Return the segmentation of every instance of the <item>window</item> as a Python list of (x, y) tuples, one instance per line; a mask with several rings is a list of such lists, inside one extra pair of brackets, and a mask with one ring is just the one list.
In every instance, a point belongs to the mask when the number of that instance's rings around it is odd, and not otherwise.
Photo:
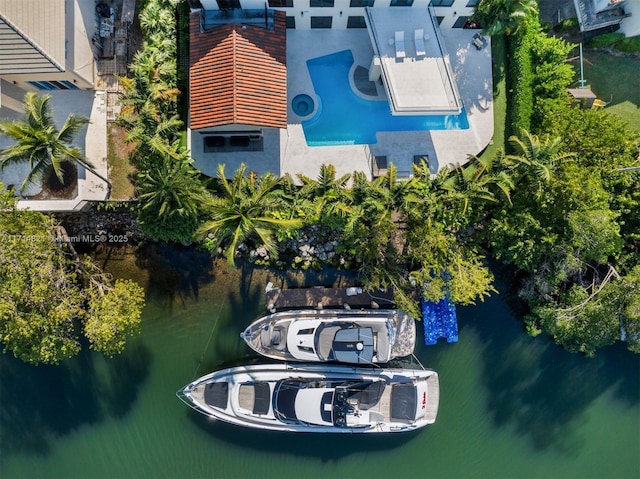
[(373, 7), (374, 5), (374, 1), (376, 0), (350, 0), (350, 7)]
[(403, 7), (412, 6), (413, 4), (413, 0), (391, 0), (390, 6), (405, 6)]
[(469, 0), (466, 6), (469, 7), (476, 7), (479, 2), (479, 0)]
[(331, 28), (332, 24), (332, 17), (330, 16), (312, 16), (311, 19), (311, 28), (318, 28), (316, 29), (325, 28)]
[(444, 16), (436, 16), (436, 18), (438, 25), (442, 25), (441, 24), (444, 19)]
[(364, 16), (348, 16), (347, 28), (366, 28), (366, 25)]
[(204, 153), (225, 152), (248, 151), (263, 151), (264, 147), (262, 135), (260, 131), (248, 131), (246, 132), (221, 132), (218, 134), (208, 134), (203, 137)]
[(464, 28), (469, 18), (468, 16), (462, 16), (458, 17), (452, 28)]
[(294, 16), (286, 16), (286, 28), (295, 29), (296, 25)]
[(75, 90), (80, 88), (73, 83), (65, 80), (59, 81), (28, 81), (27, 83), (33, 87), (42, 90)]
[(433, 6), (448, 7), (452, 6), (455, 0), (432, 0), (432, 2), (431, 2)]
[(268, 4), (270, 8), (271, 7), (293, 7), (293, 0), (269, 0)]
[(334, 0), (310, 0), (310, 7), (334, 7)]
[(219, 9), (223, 10), (228, 9), (241, 9), (240, 0), (217, 0), (217, 2)]

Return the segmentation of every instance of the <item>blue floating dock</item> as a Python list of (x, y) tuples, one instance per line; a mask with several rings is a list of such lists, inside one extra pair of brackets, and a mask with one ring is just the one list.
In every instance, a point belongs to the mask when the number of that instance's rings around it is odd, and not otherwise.
[(436, 345), (438, 338), (446, 338), (448, 343), (457, 342), (458, 338), (457, 316), (454, 304), (450, 300), (446, 297), (437, 303), (421, 299), (421, 304), (424, 328), (425, 345)]

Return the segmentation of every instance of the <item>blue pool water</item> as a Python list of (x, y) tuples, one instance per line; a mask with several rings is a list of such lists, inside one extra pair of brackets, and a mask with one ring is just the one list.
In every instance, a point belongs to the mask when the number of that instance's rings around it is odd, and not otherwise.
[(349, 72), (354, 60), (351, 50), (345, 50), (336, 53), (308, 60), (307, 65), (316, 95), (318, 106), (316, 114), (311, 118), (302, 122), (307, 144), (313, 146), (344, 144), (376, 144), (376, 131), (410, 131), (456, 129), (467, 129), (469, 126), (464, 107), (460, 115), (411, 116), (391, 116), (388, 101), (369, 101), (358, 96), (353, 92), (349, 83)]

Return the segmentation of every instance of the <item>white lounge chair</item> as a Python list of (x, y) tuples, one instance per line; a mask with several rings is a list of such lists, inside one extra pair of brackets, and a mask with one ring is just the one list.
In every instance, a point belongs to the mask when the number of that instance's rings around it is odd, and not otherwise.
[(395, 34), (395, 40), (396, 58), (398, 59), (402, 59), (406, 57), (404, 41), (404, 31), (396, 31)]
[(424, 39), (424, 29), (415, 29), (414, 34), (414, 40), (416, 52), (416, 56), (425, 56), (426, 54)]

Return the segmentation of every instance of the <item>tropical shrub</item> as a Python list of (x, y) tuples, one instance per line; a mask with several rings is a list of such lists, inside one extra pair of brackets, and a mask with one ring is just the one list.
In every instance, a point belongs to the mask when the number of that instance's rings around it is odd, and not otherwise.
[(531, 130), (531, 118), (533, 115), (533, 95), (534, 71), (531, 48), (534, 40), (530, 26), (526, 25), (519, 32), (511, 37), (508, 46), (510, 52), (509, 69), (511, 99), (511, 123), (514, 131)]
[(525, 21), (529, 17), (537, 17), (538, 11), (538, 6), (536, 0), (481, 0), (477, 5), (471, 20), (479, 22), (485, 33), (492, 36), (504, 34), (508, 36), (512, 34), (517, 33)]
[(527, 18), (520, 30), (510, 37), (510, 61), (509, 68), (512, 94), (511, 101), (511, 121), (514, 133), (522, 130), (538, 131), (539, 126), (548, 113), (550, 107), (567, 103), (567, 89), (573, 81), (574, 72), (572, 66), (565, 61), (573, 46), (559, 38), (547, 35), (542, 29), (537, 18)]
[(185, 151), (175, 151), (171, 154), (161, 155), (154, 155), (155, 161), (148, 168), (140, 170), (137, 175), (137, 183), (139, 203), (138, 220), (143, 230), (152, 240), (188, 244), (192, 242), (194, 233), (201, 223), (201, 206), (209, 196), (202, 182), (199, 171), (192, 166), (193, 161)]

